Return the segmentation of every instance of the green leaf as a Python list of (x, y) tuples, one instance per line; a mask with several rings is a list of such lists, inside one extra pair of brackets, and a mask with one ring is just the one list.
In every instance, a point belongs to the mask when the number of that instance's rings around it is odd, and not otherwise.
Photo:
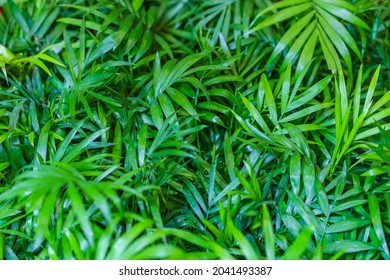
[[(341, 54), (343, 53), (342, 48), (345, 48), (342, 46), (344, 43), (359, 57), (357, 58), (361, 59), (361, 55), (355, 40), (341, 22), (331, 15), (319, 7), (318, 11), (321, 16), (319, 18), (321, 23), (324, 28), (326, 28), (327, 32), (332, 38), (336, 38), (337, 42), (333, 42)], [(344, 53), (349, 51), (344, 49)], [(350, 54), (345, 54), (348, 55)]]
[(327, 234), (334, 233), (345, 232), (359, 228), (370, 224), (371, 222), (370, 220), (358, 219), (349, 219), (347, 220), (343, 220), (339, 222), (337, 222), (328, 227), (327, 226), (326, 233), (329, 233)]
[(300, 34), (305, 27), (309, 24), (313, 17), (315, 13), (316, 12), (312, 11), (304, 16), (291, 26), (287, 32), (285, 32), (285, 33), (276, 46), (273, 50), (273, 51), (267, 62), (267, 65), (269, 65), (292, 41), (295, 38)]
[(295, 207), (295, 209), (305, 222), (312, 230), (319, 234), (323, 231), (322, 228), (321, 224), (310, 208), (302, 201), (302, 199), (292, 192), (287, 190), (287, 192), (292, 202)]
[(255, 107), (244, 95), (240, 94), (242, 100), (244, 104), (247, 108), (253, 117), (263, 130), (267, 133), (271, 133), (265, 121), (258, 110)]
[(310, 241), (313, 234), (312, 230), (309, 228), (305, 228), (300, 232), (298, 236), (288, 249), (283, 255), (283, 259), (286, 260), (296, 260), (300, 259), (301, 255), (303, 254), (307, 247), (309, 242)]
[(64, 67), (66, 66), (57, 60), (53, 58), (46, 54), (42, 53), (39, 54), (38, 53), (35, 57), (39, 59), (47, 61), (60, 66)]
[(244, 256), (246, 260), (255, 260), (259, 259), (259, 257), (255, 250), (253, 249), (251, 244), (249, 242), (245, 237), (242, 232), (232, 225), (230, 228), (230, 232), (231, 231), (235, 241), (237, 242), (239, 247), (240, 247), (241, 251)]
[[(333, 5), (329, 3), (326, 2), (328, 1), (319, 1), (319, 5), (326, 10), (331, 13), (347, 21), (360, 27), (365, 29), (370, 30), (370, 27), (363, 21), (348, 10), (344, 8), (340, 8), (340, 6)], [(349, 9), (352, 6), (348, 6)]]
[(133, 0), (132, 3), (134, 11), (135, 12), (136, 12), (141, 8), (144, 1), (145, 0)]
[[(295, 40), (286, 56), (285, 56), (281, 69), (285, 69), (289, 63), (292, 63), (293, 59), (297, 56), (304, 45), (307, 41), (309, 37), (315, 29), (316, 25), (316, 21), (314, 21), (308, 25), (306, 29), (302, 32), (300, 34), (296, 40)], [(302, 72), (298, 72), (296, 73), (300, 73)]]
[[(87, 65), (91, 63), (108, 52), (112, 50), (116, 47), (117, 47), (116, 36), (112, 35), (109, 35), (101, 42), (100, 43), (96, 49), (86, 58), (85, 65)], [(81, 39), (80, 37), (80, 42), (82, 42)], [(82, 52), (82, 50), (79, 51)]]
[(361, 205), (367, 203), (367, 200), (363, 199), (358, 200), (358, 199), (354, 200), (353, 200), (346, 202), (338, 204), (331, 209), (332, 214), (333, 213), (336, 213), (340, 211), (355, 207), (356, 206)]
[(4, 260), (4, 246), (5, 242), (4, 241), (3, 235), (0, 231), (0, 259), (3, 260)]
[[(390, 257), (390, 253), (387, 240), (386, 241), (386, 236), (384, 231), (382, 222), (381, 217), (381, 213), (379, 204), (378, 199), (374, 194), (370, 194), (368, 198), (368, 201), (371, 218), (372, 223), (376, 234), (381, 244), (383, 251)], [(387, 217), (389, 213), (387, 210)]]
[(310, 61), (312, 60), (316, 44), (317, 44), (317, 36), (318, 36), (316, 32), (313, 32), (310, 36), (305, 44), (298, 62), (297, 70), (295, 71), (300, 72), (301, 72)]
[(138, 138), (138, 160), (139, 166), (143, 166), (145, 162), (146, 148), (147, 136), (148, 126), (145, 124), (143, 124), (140, 129), (139, 135)]
[(173, 100), (180, 106), (185, 110), (192, 116), (199, 120), (198, 114), (197, 113), (190, 102), (185, 95), (178, 90), (174, 89), (175, 88), (168, 87), (167, 90), (167, 92), (171, 98)]
[(26, 36), (29, 36), (30, 34), (30, 28), (27, 22), (27, 21), (21, 11), (14, 2), (15, 1), (10, 0), (7, 0), (7, 3), (10, 8), (11, 13), (16, 22), (18, 23), (24, 32)]
[(133, 62), (135, 62), (139, 60), (147, 51), (151, 46), (153, 41), (153, 36), (152, 34), (148, 29), (143, 35), (142, 39), (137, 52), (133, 59)]
[(372, 77), (368, 90), (366, 96), (364, 104), (363, 109), (364, 112), (368, 112), (372, 102), (372, 98), (375, 90), (379, 75), (380, 71), (380, 66), (378, 66), (373, 76)]
[(329, 200), (327, 194), (326, 194), (320, 181), (316, 179), (315, 183), (315, 187), (317, 199), (323, 212), (325, 216), (329, 216), (330, 212)]
[(272, 122), (273, 122), (275, 126), (278, 122), (277, 112), (276, 107), (274, 96), (268, 81), (267, 77), (263, 74), (261, 77), (261, 80), (259, 86), (259, 91), (264, 92), (260, 94), (263, 95), (264, 93), (266, 103), (265, 103), (268, 108), (268, 110), (270, 114), (270, 118)]
[(198, 61), (208, 54), (209, 54), (211, 50), (205, 50), (205, 51), (195, 54), (190, 55), (177, 62), (173, 69), (170, 72), (167, 78), (164, 82), (162, 88), (162, 90), (164, 90), (183, 77), (186, 76), (186, 71), (193, 65)]
[(265, 246), (266, 254), (268, 260), (274, 260), (275, 258), (275, 239), (274, 230), (273, 232), (271, 217), (266, 205), (263, 205), (262, 222), (263, 220), (262, 226), (263, 224), (263, 234), (265, 242)]
[(315, 195), (315, 185), (314, 187), (316, 180), (315, 167), (313, 163), (310, 159), (311, 158), (304, 158), (303, 163), (302, 174), (302, 178), (305, 191), (306, 195), (306, 198), (305, 203), (310, 204)]
[(51, 123), (49, 120), (43, 127), (40, 134), (36, 151), (41, 157), (43, 161), (44, 162), (45, 162), (47, 157), (48, 141), (50, 131), (51, 127)]
[(88, 215), (84, 206), (83, 200), (81, 196), (73, 183), (68, 184), (68, 192), (69, 198), (72, 204), (72, 206), (78, 218), (81, 225), (82, 230), (89, 244), (92, 245), (94, 239), (94, 235), (91, 224), (89, 219), (89, 215)]
[(111, 76), (112, 78), (112, 72), (107, 71), (103, 70), (99, 70), (89, 75), (74, 85), (73, 89), (76, 90), (86, 90), (91, 88), (98, 87), (105, 83)]
[[(313, 3), (305, 3), (301, 4), (299, 3), (302, 2), (306, 2), (308, 1), (295, 1), (296, 4), (300, 4), (301, 5), (298, 5), (284, 9), (278, 12), (274, 15), (268, 18), (250, 30), (251, 33), (255, 32), (268, 26), (273, 25), (280, 22), (290, 18), (294, 16), (303, 12), (312, 7)], [(275, 8), (275, 6), (271, 6), (269, 9), (271, 8)], [(285, 1), (290, 3), (292, 1)]]
[(64, 160), (61, 161), (66, 163), (71, 161), (79, 155), (85, 149), (97, 138), (99, 137), (108, 130), (109, 130), (109, 128), (105, 128), (97, 131), (93, 133), (86, 138), (74, 147), (73, 148), (63, 159)]
[(289, 169), (291, 185), (292, 187), (292, 191), (297, 195), (299, 195), (300, 190), (301, 174), (301, 154), (298, 152), (294, 152), (290, 159), (290, 169)]
[(148, 228), (152, 226), (154, 221), (147, 219), (135, 224), (132, 226), (114, 242), (107, 256), (107, 259), (113, 259), (111, 260), (119, 259), (120, 257), (130, 244)]
[(229, 135), (226, 132), (225, 136), (224, 145), (224, 150), (225, 160), (227, 168), (228, 173), (231, 180), (233, 180), (236, 178), (235, 171), (235, 165), (234, 154), (232, 149), (231, 142)]
[(150, 107), (151, 116), (155, 125), (159, 131), (162, 128), (163, 124), (163, 116), (161, 108), (157, 101), (153, 101)]
[(362, 251), (373, 250), (379, 250), (377, 249), (381, 248), (374, 244), (360, 241), (352, 240), (340, 240), (325, 245), (324, 252), (326, 254), (335, 254), (340, 252), (349, 253), (353, 253)]
[(66, 149), (67, 149), (69, 144), (78, 131), (84, 124), (86, 120), (87, 119), (83, 119), (78, 122), (77, 126), (75, 126), (61, 143), (58, 148), (52, 160), (57, 162), (60, 161), (63, 156), (65, 153)]
[[(71, 25), (80, 26), (81, 28), (82, 24), (82, 20), (73, 18), (61, 18), (56, 21), (59, 22)], [(98, 31), (101, 29), (101, 25), (99, 23), (91, 21), (85, 21), (85, 27), (89, 29), (92, 29)]]
[(190, 182), (186, 185), (190, 188), (190, 192), (185, 188), (183, 188), (183, 193), (185, 197), (189, 204), (190, 208), (199, 218), (201, 220), (205, 219), (205, 217), (203, 213), (203, 211), (200, 206), (204, 204), (204, 209), (206, 208), (205, 204), (201, 196), (197, 190), (196, 192), (196, 190)]
[(297, 108), (301, 107), (321, 93), (327, 86), (332, 79), (333, 75), (329, 75), (323, 79), (318, 82), (307, 90), (305, 91), (298, 97), (294, 100), (291, 100), (286, 109), (286, 113)]
[(299, 119), (310, 114), (312, 114), (320, 110), (328, 108), (334, 105), (333, 103), (323, 103), (321, 104), (316, 104), (309, 107), (296, 112), (281, 119), (280, 122), (290, 122), (294, 120)]

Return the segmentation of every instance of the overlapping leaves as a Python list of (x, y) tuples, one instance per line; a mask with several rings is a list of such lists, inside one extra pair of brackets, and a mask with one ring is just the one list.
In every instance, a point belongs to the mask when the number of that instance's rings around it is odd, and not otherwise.
[[(361, 53), (355, 40), (345, 26), (343, 22), (347, 22), (359, 28), (369, 30), (370, 28), (366, 23), (354, 14), (358, 11), (355, 6), (346, 1), (303, 0), (299, 1), (283, 1), (274, 4), (268, 7), (258, 14), (258, 17), (262, 17), (271, 11), (278, 10), (276, 13), (257, 24), (253, 24), (250, 33), (285, 21), (290, 20), (291, 24), (288, 29), (275, 47), (271, 55), (268, 60), (268, 64), (274, 63), (275, 59), (289, 46), (289, 50), (283, 60), (282, 69), (286, 68), (287, 64), (299, 56), (297, 67), (299, 73), (314, 56), (316, 47), (319, 44), (329, 69), (336, 74), (343, 67), (340, 56), (343, 60), (350, 72), (353, 68), (350, 50), (361, 60)], [(299, 15), (300, 19), (296, 21), (291, 19)]]
[[(0, 76), (0, 259), (345, 259), (389, 259), (389, 222), (389, 101), (385, 27), (388, 23), (382, 4), (332, 0), (279, 1), (271, 5), (269, 1), (116, 1), (74, 2), (64, 0), (57, 6), (46, 1), (28, 2), (7, 1), (0, 18), (3, 64), (7, 71)], [(27, 58), (38, 58), (44, 67), (38, 63), (28, 63)]]

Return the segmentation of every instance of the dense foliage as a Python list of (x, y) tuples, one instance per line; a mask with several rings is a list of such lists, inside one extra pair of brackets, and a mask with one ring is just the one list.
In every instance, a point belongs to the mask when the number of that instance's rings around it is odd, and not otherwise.
[(1, 0), (0, 22), (0, 259), (389, 259), (390, 221), (390, 102), (390, 1), (358, 0), (204, 0), (97, 0), (41, 0), (37, 1)]

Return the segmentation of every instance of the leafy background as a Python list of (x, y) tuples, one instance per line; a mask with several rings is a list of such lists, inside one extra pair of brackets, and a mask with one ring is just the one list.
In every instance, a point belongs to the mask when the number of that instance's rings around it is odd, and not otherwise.
[(190, 1), (174, 0), (56, 1), (52, 0), (22, 1), (2, 0), (0, 18), (0, 194), (0, 259), (381, 259), (389, 259), (390, 221), (390, 135), (390, 98), (389, 1), (344, 0), (222, 0)]

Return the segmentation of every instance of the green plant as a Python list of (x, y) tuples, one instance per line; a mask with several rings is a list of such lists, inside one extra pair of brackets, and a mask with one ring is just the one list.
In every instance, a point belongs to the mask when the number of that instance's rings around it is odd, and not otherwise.
[(0, 193), (0, 259), (381, 259), (389, 259), (390, 206), (389, 185), (389, 110), (390, 92), (388, 45), (389, 9), (386, 1), (305, 0), (300, 1), (238, 0), (233, 1), (129, 0), (105, 1), (9, 1), (0, 1), (3, 8), (0, 14)]

